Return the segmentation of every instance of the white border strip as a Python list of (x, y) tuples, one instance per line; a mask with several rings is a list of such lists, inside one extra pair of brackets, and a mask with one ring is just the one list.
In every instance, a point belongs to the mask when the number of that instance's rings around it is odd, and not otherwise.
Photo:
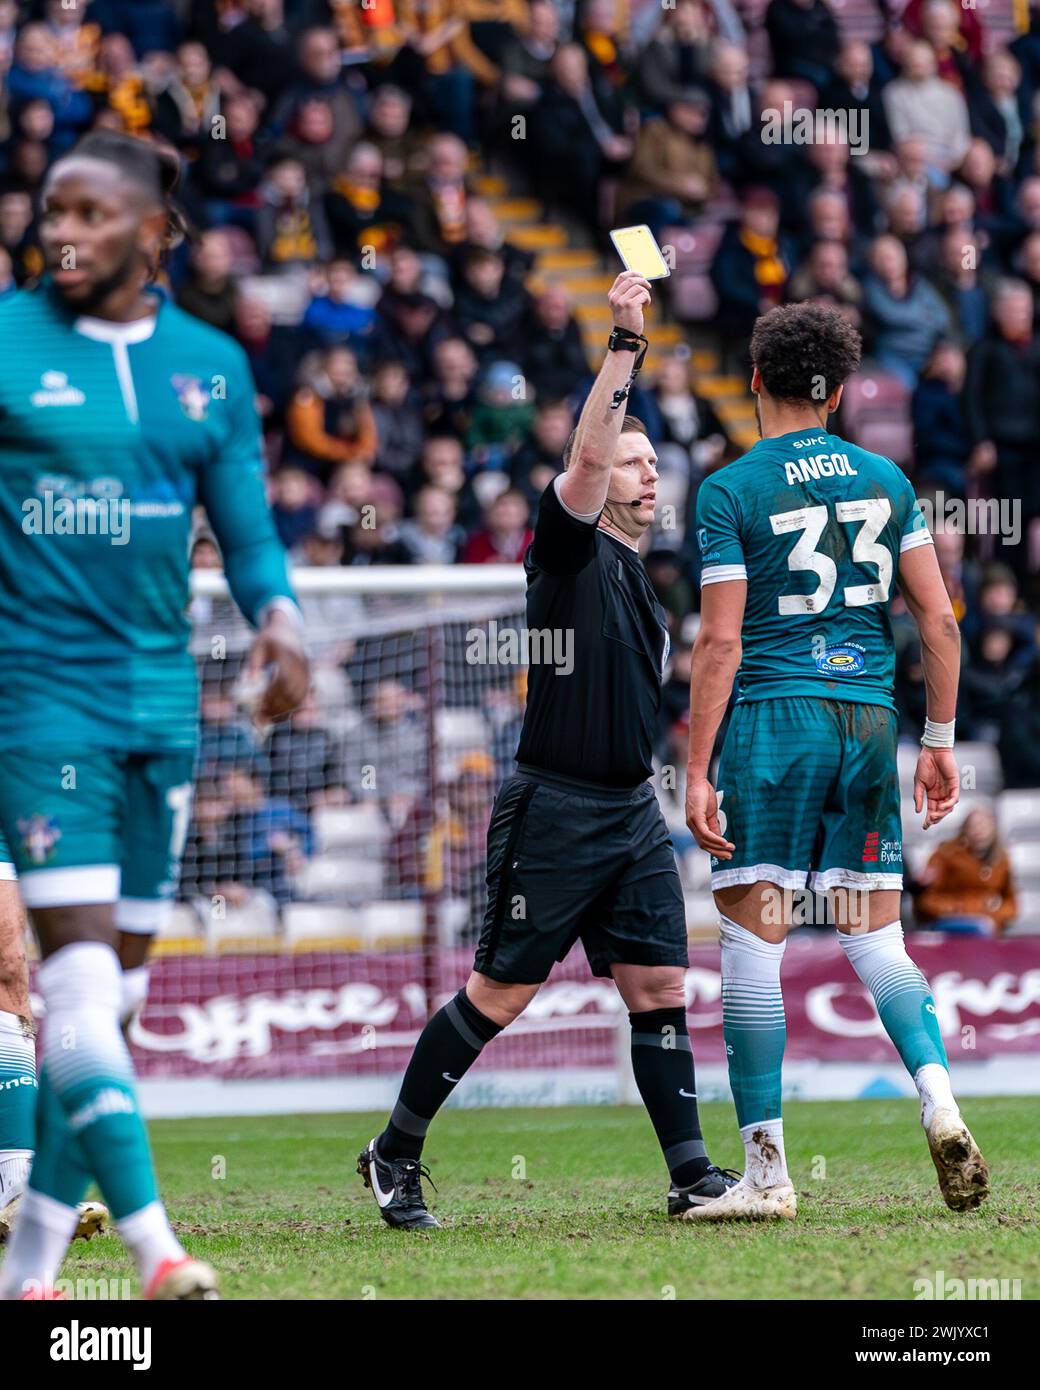
[[(149, 1119), (203, 1118), (317, 1113), (390, 1112), (402, 1080), (398, 1074), (360, 1078), (291, 1079), (224, 1082), (210, 1078), (137, 1082), (142, 1110)], [(480, 1069), (464, 1078), (445, 1108), (617, 1104), (627, 1101), (616, 1068)], [(917, 1099), (912, 1082), (901, 1063), (790, 1061), (783, 1068), (784, 1100), (849, 1100), (887, 1097)], [(958, 1096), (1036, 1095), (1040, 1088), (1033, 1056), (1008, 1055), (975, 1062), (955, 1062), (952, 1079)], [(731, 1101), (727, 1068), (723, 1063), (697, 1063), (698, 1095), (701, 1101)], [(907, 1105), (907, 1126), (916, 1125), (916, 1113)]]

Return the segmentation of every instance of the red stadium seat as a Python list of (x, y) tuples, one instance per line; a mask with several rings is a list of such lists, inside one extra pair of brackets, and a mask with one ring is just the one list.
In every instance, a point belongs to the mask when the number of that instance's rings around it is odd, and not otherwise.
[(841, 408), (842, 429), (845, 435), (865, 449), (885, 455), (901, 466), (911, 464), (913, 456), (913, 429), (910, 411), (910, 392), (897, 378), (887, 373), (868, 369), (853, 376), (846, 385)]

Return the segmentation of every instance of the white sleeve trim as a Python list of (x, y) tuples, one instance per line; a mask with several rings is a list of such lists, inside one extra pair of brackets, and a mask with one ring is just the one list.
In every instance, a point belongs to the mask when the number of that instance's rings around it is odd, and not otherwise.
[(900, 548), (900, 553), (925, 544), (934, 544), (932, 535), (926, 527), (905, 532), (901, 539)]
[(701, 576), (701, 587), (717, 583), (735, 580), (747, 580), (747, 574), (746, 567), (742, 564), (730, 564), (728, 565), (713, 565), (703, 570)]
[(553, 479), (553, 486), (557, 497), (560, 504), (570, 517), (582, 523), (591, 524), (598, 522), (602, 510), (586, 514), (579, 513), (569, 506), (561, 495), (560, 489), (565, 473), (560, 473)]

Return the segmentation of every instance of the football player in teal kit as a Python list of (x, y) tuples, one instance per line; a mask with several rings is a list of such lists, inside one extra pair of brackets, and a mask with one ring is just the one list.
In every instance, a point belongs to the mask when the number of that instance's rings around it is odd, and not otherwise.
[[(954, 1211), (975, 1208), (987, 1194), (987, 1167), (958, 1111), (929, 986), (905, 950), (899, 917), (902, 863), (893, 641), (888, 606), (898, 586), (920, 630), (929, 710), (915, 778), (915, 805), (930, 827), (957, 803), (960, 783), (952, 749), (961, 639), (925, 524), (908, 479), (895, 464), (829, 432), (828, 421), (861, 357), (859, 335), (837, 311), (810, 303), (777, 308), (757, 321), (750, 348), (761, 442), (701, 484), (696, 522), (702, 557), (702, 616), (693, 658), (687, 816), (699, 844), (712, 855), (712, 885), (721, 920), (724, 1029), (732, 1088), (745, 1147), (744, 1179), (722, 1197), (689, 1213), (689, 1219), (794, 1217), (797, 1203), (784, 1158), (780, 1077), (786, 1032), (779, 971), (791, 918), (791, 892), (808, 888), (830, 895), (844, 952), (866, 988), (920, 1095), (922, 1120), (945, 1200)], [(709, 761), (735, 678), (740, 681), (714, 788), (708, 779)]]
[(121, 1022), (143, 997), (145, 947), (172, 901), (189, 814), (197, 717), (197, 689), (186, 614), (192, 509), (202, 503), (220, 545), (233, 597), (257, 631), (250, 672), (272, 672), (257, 715), (272, 720), (298, 704), (308, 686), (299, 615), (265, 497), (261, 445), (251, 373), (241, 347), (149, 288), (174, 218), (169, 196), (177, 174), (177, 158), (129, 136), (95, 131), (50, 169), (43, 191), (39, 232), (49, 273), (40, 288), (12, 295), (0, 307), (0, 614), (6, 639), (4, 679), (0, 684), (0, 821), (41, 945), (38, 989), (46, 1004), (35, 1157), (0, 1274), (0, 1297), (47, 1296), (78, 1218), (76, 1205), (93, 1177), (137, 1266), (145, 1296), (166, 1299), (214, 1297), (213, 1271), (185, 1255), (161, 1204)]

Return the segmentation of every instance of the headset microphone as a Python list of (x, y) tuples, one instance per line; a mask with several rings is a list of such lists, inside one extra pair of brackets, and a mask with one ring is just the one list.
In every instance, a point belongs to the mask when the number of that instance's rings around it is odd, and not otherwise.
[(605, 501), (617, 505), (627, 505), (634, 508), (637, 508), (643, 505), (642, 499), (636, 499), (632, 501), (623, 501), (620, 499), (610, 498), (608, 495)]

